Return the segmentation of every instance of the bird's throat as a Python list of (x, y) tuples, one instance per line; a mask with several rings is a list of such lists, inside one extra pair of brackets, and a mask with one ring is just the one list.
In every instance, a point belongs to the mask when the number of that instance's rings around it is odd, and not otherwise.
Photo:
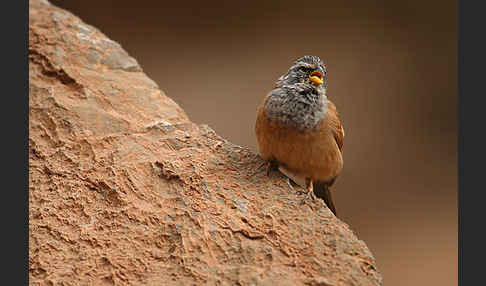
[(307, 130), (314, 129), (319, 122), (324, 118), (327, 110), (327, 100), (324, 87), (320, 90), (310, 89), (305, 89), (301, 86), (283, 86), (285, 87), (275, 89), (271, 92), (265, 105), (265, 112), (269, 120), (274, 121), (286, 126), (295, 128), (299, 130)]

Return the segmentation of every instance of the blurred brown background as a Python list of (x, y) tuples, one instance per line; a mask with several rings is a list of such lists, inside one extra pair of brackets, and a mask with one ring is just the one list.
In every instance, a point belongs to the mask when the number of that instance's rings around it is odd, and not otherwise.
[(139, 62), (146, 73), (172, 98), (181, 105), (194, 122), (208, 124), (220, 134), (237, 144), (257, 150), (254, 129), (255, 111), (266, 93), (272, 89), (275, 81), (298, 57), (309, 54), (320, 56), (326, 63), (328, 70), (328, 96), (338, 107), (346, 132), (344, 152), (345, 168), (334, 187), (334, 196), (340, 216), (372, 250), (387, 285), (457, 285), (457, 21), (456, 1), (330, 1), (110, 1), (56, 1), (51, 2), (74, 13), (122, 45)]

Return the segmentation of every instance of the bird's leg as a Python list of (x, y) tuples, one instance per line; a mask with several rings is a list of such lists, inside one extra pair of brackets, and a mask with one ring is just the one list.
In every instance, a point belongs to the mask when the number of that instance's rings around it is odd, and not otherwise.
[(301, 204), (303, 204), (310, 198), (313, 200), (317, 199), (316, 198), (313, 189), (313, 181), (311, 178), (307, 178), (305, 179), (306, 183), (306, 195), (304, 199), (302, 200)]
[(261, 171), (262, 168), (265, 167), (265, 171), (268, 178), (270, 176), (270, 172), (274, 170), (278, 170), (278, 165), (275, 160), (268, 160), (270, 161), (265, 161), (260, 164), (251, 174), (250, 177), (252, 177)]
[(275, 160), (270, 160), (266, 162), (266, 173), (267, 177), (269, 177), (271, 172), (277, 170), (278, 170), (278, 165)]

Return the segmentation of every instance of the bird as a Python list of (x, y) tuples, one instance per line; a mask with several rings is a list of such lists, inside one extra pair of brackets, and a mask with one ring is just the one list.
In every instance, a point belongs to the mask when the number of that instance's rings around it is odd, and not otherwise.
[(307, 55), (297, 59), (284, 74), (279, 77), (274, 87), (265, 97), (257, 109), (257, 114), (255, 124), (255, 131), (258, 143), (258, 149), (266, 167), (267, 176), (271, 170), (282, 168), (301, 178), (305, 178), (305, 190), (307, 194), (302, 202), (310, 198), (314, 199), (321, 198), (333, 214), (337, 217), (336, 209), (332, 198), (330, 189), (343, 169), (343, 157), (342, 152), (344, 140), (344, 129), (340, 121), (338, 112), (335, 105), (326, 97), (327, 83), (327, 73), (326, 66), (322, 60), (316, 56)]

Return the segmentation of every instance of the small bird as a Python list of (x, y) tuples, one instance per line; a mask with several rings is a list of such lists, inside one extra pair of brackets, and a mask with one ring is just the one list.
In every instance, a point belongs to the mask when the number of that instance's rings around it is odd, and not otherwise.
[(331, 195), (330, 188), (342, 170), (343, 166), (342, 152), (344, 136), (344, 129), (338, 117), (338, 113), (334, 104), (326, 97), (327, 75), (325, 64), (316, 56), (302, 56), (276, 81), (275, 87), (264, 99), (257, 111), (255, 130), (259, 147), (259, 151), (265, 162), (268, 176), (270, 170), (282, 167), (297, 176), (305, 179), (307, 198), (316, 196), (322, 198), (331, 211), (337, 216), (336, 210)]

